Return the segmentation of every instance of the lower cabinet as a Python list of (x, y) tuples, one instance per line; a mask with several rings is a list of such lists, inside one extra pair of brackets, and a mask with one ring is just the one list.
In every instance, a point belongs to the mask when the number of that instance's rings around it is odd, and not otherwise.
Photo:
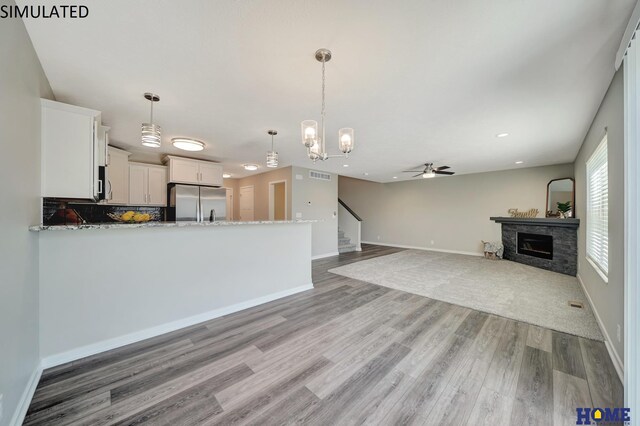
[(161, 166), (129, 162), (129, 205), (142, 205), (167, 206), (167, 167)]

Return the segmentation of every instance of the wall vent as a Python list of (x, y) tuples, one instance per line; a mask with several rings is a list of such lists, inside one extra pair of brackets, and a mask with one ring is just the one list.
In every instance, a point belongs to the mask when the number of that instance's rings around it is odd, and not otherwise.
[(313, 179), (315, 179), (327, 181), (331, 181), (331, 174), (323, 172), (311, 170), (309, 172), (309, 177)]

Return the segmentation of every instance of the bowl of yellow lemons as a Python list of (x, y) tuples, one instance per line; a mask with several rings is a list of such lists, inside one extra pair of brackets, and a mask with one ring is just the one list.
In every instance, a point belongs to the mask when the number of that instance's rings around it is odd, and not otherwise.
[(144, 213), (132, 211), (127, 211), (119, 215), (112, 213), (108, 213), (109, 217), (118, 222), (129, 223), (142, 223), (151, 220), (151, 215), (147, 213)]

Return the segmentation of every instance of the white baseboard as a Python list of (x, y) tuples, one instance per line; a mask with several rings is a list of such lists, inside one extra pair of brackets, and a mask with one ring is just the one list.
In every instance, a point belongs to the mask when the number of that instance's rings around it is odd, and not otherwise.
[(262, 304), (291, 295), (301, 292), (313, 289), (313, 283), (305, 285), (253, 299), (193, 316), (171, 322), (114, 338), (81, 347), (65, 352), (44, 357), (41, 362), (42, 369), (49, 368), (120, 347), (187, 327)]
[(30, 404), (35, 392), (43, 371), (41, 364), (38, 364), (32, 374), (22, 394), (13, 416), (8, 424), (11, 426), (19, 426), (23, 424), (26, 415)]
[(447, 253), (458, 254), (483, 257), (485, 255), (483, 253), (462, 251), (424, 247), (406, 245), (396, 244), (382, 243), (378, 242), (362, 241), (362, 244), (368, 244), (384, 246), (400, 248), (413, 249), (431, 251)]
[(594, 304), (590, 295), (585, 286), (581, 276), (577, 273), (577, 278), (586, 296), (592, 311), (593, 312), (599, 327), (605, 339), (604, 343), (621, 382), (624, 382), (624, 365), (619, 355), (612, 344), (610, 343), (612, 340), (609, 335)]
[(337, 250), (336, 252), (332, 252), (314, 256), (312, 256), (312, 260), (315, 260), (324, 258), (328, 257), (337, 256), (340, 254)]

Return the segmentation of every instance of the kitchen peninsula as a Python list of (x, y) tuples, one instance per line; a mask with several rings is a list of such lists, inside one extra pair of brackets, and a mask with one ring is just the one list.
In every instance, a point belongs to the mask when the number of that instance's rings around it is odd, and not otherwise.
[(182, 328), (312, 288), (311, 271), (311, 221), (243, 222), (221, 222), (155, 222), (136, 224), (98, 224), (63, 226), (35, 226), (29, 229), (39, 232), (41, 357), (46, 368)]

